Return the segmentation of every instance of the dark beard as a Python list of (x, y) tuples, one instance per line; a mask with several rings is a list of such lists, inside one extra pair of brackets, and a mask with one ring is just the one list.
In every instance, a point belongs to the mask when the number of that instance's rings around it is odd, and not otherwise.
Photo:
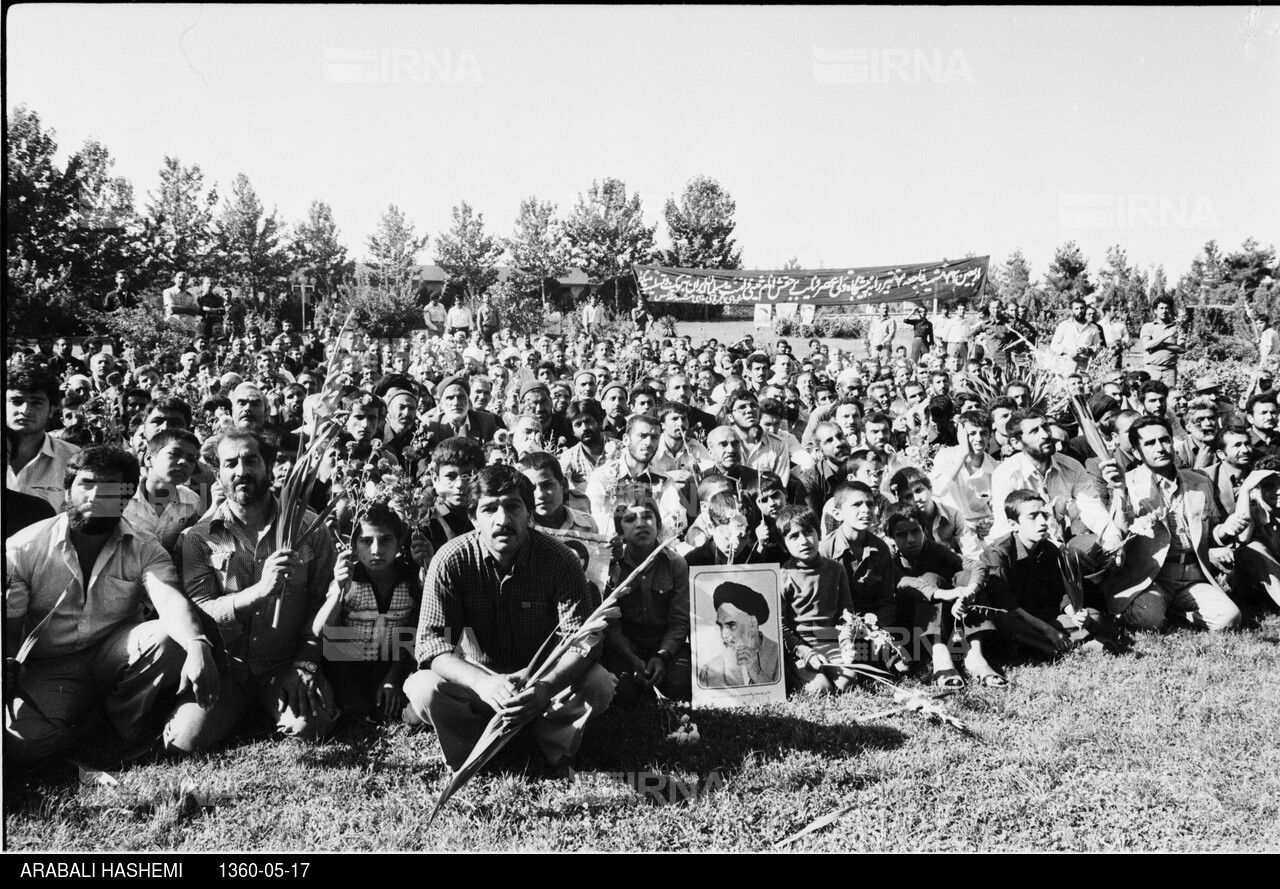
[(233, 500), (240, 506), (245, 506), (257, 503), (264, 497), (269, 489), (268, 485), (252, 478), (244, 480), (249, 490), (242, 492), (232, 485), (231, 490), (225, 492), (228, 499)]
[(584, 431), (578, 436), (581, 442), (588, 445), (595, 445), (601, 441), (602, 435), (599, 430), (589, 429)]
[(68, 525), (71, 530), (78, 533), (91, 536), (98, 536), (109, 535), (120, 522), (120, 516), (96, 517), (87, 517), (76, 509), (68, 513)]

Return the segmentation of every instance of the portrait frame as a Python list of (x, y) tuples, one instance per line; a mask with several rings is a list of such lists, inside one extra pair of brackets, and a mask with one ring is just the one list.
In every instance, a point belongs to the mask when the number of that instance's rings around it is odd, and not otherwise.
[[(734, 707), (786, 702), (785, 657), (782, 641), (782, 589), (781, 566), (777, 564), (746, 564), (690, 567), (690, 604), (693, 681), (693, 703), (695, 707)], [(731, 606), (738, 616), (757, 624), (760, 642), (753, 668), (762, 679), (747, 679), (746, 668), (738, 658), (728, 659), (729, 649), (722, 640), (722, 632), (717, 623), (716, 594), (723, 588), (722, 599), (732, 599), (736, 604)], [(727, 633), (751, 633), (752, 628), (734, 621)], [(761, 599), (767, 612), (763, 621), (754, 614), (761, 608)]]

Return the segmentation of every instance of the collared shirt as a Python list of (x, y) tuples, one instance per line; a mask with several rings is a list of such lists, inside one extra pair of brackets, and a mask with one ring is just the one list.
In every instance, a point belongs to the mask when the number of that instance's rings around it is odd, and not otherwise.
[(447, 322), (450, 328), (471, 328), (473, 321), (473, 316), (471, 310), (459, 302), (449, 309), (447, 315)]
[[(225, 501), (182, 535), (184, 588), (190, 599), (218, 623), (231, 661), (256, 676), (268, 676), (296, 659), (304, 642), (313, 641), (312, 621), (324, 602), (337, 559), (328, 529), (321, 529), (297, 550), (301, 570), (292, 571), (280, 594), (269, 596), (257, 603), (245, 619), (237, 618), (233, 596), (261, 581), (263, 563), (276, 550), (276, 523), (279, 517), (279, 505), (272, 496), (268, 524), (255, 542)], [(282, 599), (280, 622), (272, 627), (277, 600)], [(314, 512), (307, 510), (304, 528), (316, 519)]]
[(785, 487), (790, 481), (790, 457), (786, 443), (778, 436), (760, 429), (760, 439), (753, 442), (747, 433), (734, 427), (743, 446), (744, 452), (744, 464), (758, 471), (772, 471), (780, 477)]
[(550, 634), (558, 629), (569, 633), (579, 628), (592, 611), (583, 568), (571, 549), (533, 529), (505, 577), (475, 531), (451, 541), (438, 551), (428, 567), (414, 655), (421, 666), (428, 668), (435, 657), (461, 649), (461, 654), (469, 661), (503, 674), (525, 669)]
[(883, 541), (869, 531), (857, 547), (851, 545), (843, 529), (838, 529), (820, 540), (819, 554), (840, 563), (846, 572), (855, 609), (859, 614), (874, 613), (881, 628), (896, 626), (896, 608), (894, 598), (894, 578), (891, 552)]
[(1164, 520), (1171, 534), (1170, 553), (1175, 555), (1194, 550), (1194, 543), (1189, 530), (1189, 519), (1186, 511), (1185, 490), (1180, 483), (1180, 475), (1176, 470), (1172, 479), (1152, 472), (1152, 478), (1163, 499), (1167, 509)]
[(437, 332), (443, 329), (448, 317), (447, 311), (442, 304), (436, 303), (430, 303), (424, 310), (424, 320), (433, 331)]
[(395, 661), (408, 656), (408, 652), (400, 653), (401, 628), (416, 628), (418, 608), (422, 593), (415, 568), (397, 560), (394, 565), (395, 575), (393, 588), (385, 601), (380, 601), (372, 580), (362, 564), (354, 565), (351, 583), (343, 593), (336, 579), (332, 581), (329, 592), (331, 596), (341, 595), (340, 610), (337, 627), (324, 628), (325, 638), (325, 660), (364, 661)]
[(991, 606), (1011, 611), (1021, 608), (1036, 617), (1053, 623), (1070, 602), (1064, 583), (1058, 548), (1047, 539), (1029, 550), (1014, 534), (995, 541), (984, 553), (983, 563), (987, 571), (986, 595)]
[[(1143, 324), (1140, 334), (1144, 355), (1145, 366), (1162, 368), (1176, 367), (1178, 355), (1167, 347), (1176, 343), (1177, 325), (1173, 323), (1162, 323), (1154, 320)], [(1160, 343), (1153, 348), (1150, 348), (1153, 343)]]
[[(664, 550), (633, 583), (628, 593), (620, 601), (621, 619), (610, 624), (608, 634), (613, 640), (625, 636), (640, 644), (642, 648), (653, 645), (674, 655), (687, 639), (690, 630), (688, 565), (683, 557)], [(611, 565), (611, 575), (616, 583), (631, 575), (640, 564), (625, 554)]]
[(651, 463), (651, 467), (656, 471), (664, 473), (674, 470), (697, 472), (698, 467), (712, 460), (710, 453), (701, 443), (694, 439), (686, 437), (682, 449), (676, 454), (668, 445), (665, 436), (660, 436), (656, 454)]
[(1056, 329), (1050, 347), (1051, 354), (1060, 358), (1060, 366), (1064, 371), (1073, 372), (1086, 366), (1088, 359), (1077, 359), (1075, 354), (1082, 349), (1087, 349), (1095, 353), (1102, 347), (1101, 329), (1096, 325), (1088, 322), (1081, 323), (1072, 318), (1067, 318), (1060, 323)]
[[(182, 531), (196, 523), (202, 513), (199, 495), (185, 486), (169, 486), (154, 502), (147, 496), (145, 480), (139, 483), (137, 491), (124, 507), (123, 514), (140, 536), (155, 538), (172, 558), (176, 551), (180, 554), (178, 543)], [(157, 513), (155, 506), (163, 506), (162, 512)]]
[(1078, 462), (1060, 454), (1051, 455), (1049, 472), (1042, 475), (1035, 461), (1025, 453), (1017, 453), (1000, 464), (993, 473), (991, 504), (994, 521), (988, 539), (993, 540), (1013, 532), (1003, 506), (1012, 490), (1027, 488), (1043, 495), (1053, 514), (1050, 533), (1065, 541), (1072, 521), (1078, 517), (1094, 535), (1112, 534), (1118, 546), (1119, 536), (1110, 514), (1090, 476)]
[(25, 617), (24, 633), (31, 631), (54, 607), (65, 589), (69, 591), (32, 650), (31, 658), (36, 660), (72, 654), (94, 647), (119, 627), (141, 622), (147, 597), (159, 592), (178, 593), (180, 588), (173, 562), (156, 541), (136, 534), (126, 519), (121, 521), (105, 544), (94, 565), (86, 588), (77, 552), (69, 538), (69, 516), (62, 514), (26, 527), (6, 541), (7, 590), (5, 598), (5, 619)]
[[(931, 481), (939, 498), (957, 509), (968, 522), (983, 525), (992, 522), (992, 479), (998, 463), (988, 454), (984, 452), (982, 462), (977, 470), (969, 471), (966, 460), (968, 452), (967, 443), (940, 450), (934, 460)], [(961, 463), (959, 471), (947, 481), (941, 478), (957, 460)]]
[(45, 434), (40, 450), (16, 475), (11, 464), (6, 464), (6, 487), (45, 499), (56, 510), (61, 511), (65, 500), (65, 485), (64, 480), (67, 462), (82, 449), (77, 446)]
[(651, 467), (643, 468), (633, 465), (629, 453), (623, 450), (618, 453), (618, 458), (605, 461), (591, 473), (586, 492), (591, 502), (593, 518), (599, 528), (612, 529), (614, 510), (619, 502), (629, 501), (627, 488), (637, 488), (637, 493), (642, 493), (641, 489), (645, 489), (661, 504), (661, 495), (667, 481), (661, 473), (653, 471)]
[(607, 460), (612, 452), (607, 441), (598, 458), (593, 456), (582, 443), (576, 444), (562, 453), (560, 459), (561, 468), (569, 484), (574, 490), (582, 493), (586, 492), (588, 481), (594, 471)]

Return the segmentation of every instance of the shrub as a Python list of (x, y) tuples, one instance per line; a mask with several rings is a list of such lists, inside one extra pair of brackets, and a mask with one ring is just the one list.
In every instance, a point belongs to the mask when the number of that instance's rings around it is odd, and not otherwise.
[(350, 311), (355, 311), (353, 325), (379, 340), (403, 337), (411, 330), (422, 325), (421, 312), (415, 293), (411, 287), (383, 288), (368, 284), (357, 284), (340, 295), (336, 301), (333, 318), (344, 319)]

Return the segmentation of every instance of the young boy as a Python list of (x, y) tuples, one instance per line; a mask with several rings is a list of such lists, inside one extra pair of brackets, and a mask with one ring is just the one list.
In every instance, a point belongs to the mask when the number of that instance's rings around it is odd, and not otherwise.
[(970, 561), (977, 563), (982, 557), (982, 546), (978, 536), (958, 510), (940, 502), (934, 497), (932, 483), (927, 475), (916, 467), (907, 467), (896, 472), (889, 482), (890, 491), (897, 500), (914, 508), (928, 539), (941, 544)]
[[(685, 534), (683, 547), (676, 549), (687, 557), (689, 551), (697, 548), (711, 539), (712, 528), (709, 510), (703, 508), (694, 520)], [(699, 504), (708, 504), (715, 495), (724, 492), (732, 493), (737, 490), (736, 483), (725, 476), (715, 473), (704, 476), (698, 484), (697, 495)]]
[(146, 471), (134, 495), (124, 506), (123, 516), (140, 536), (155, 538), (180, 568), (181, 548), (178, 544), (180, 534), (200, 519), (200, 496), (187, 486), (200, 459), (200, 442), (191, 432), (177, 429), (168, 429), (155, 434), (148, 443)]
[(1064, 580), (1059, 549), (1048, 537), (1050, 514), (1042, 497), (1029, 489), (1015, 489), (1006, 498), (1004, 509), (1013, 531), (990, 544), (983, 557), (987, 571), (987, 597), (991, 606), (1006, 610), (1008, 615), (996, 615), (995, 623), (999, 630), (1019, 643), (1051, 656), (1063, 653), (1074, 647), (1103, 648), (1103, 643), (1094, 637), (1094, 632), (1106, 629), (1099, 609), (1085, 608), (1083, 602), (1073, 602)]
[(403, 519), (385, 504), (374, 501), (356, 521), (352, 551), (338, 560), (328, 596), (339, 600), (323, 630), (326, 665), (324, 671), (330, 682), (342, 715), (391, 722), (399, 721), (407, 703), (402, 687), (414, 665), (412, 645), (422, 591), (417, 567), (400, 558), (401, 544), (407, 530)]
[(828, 675), (821, 670), (826, 665), (846, 662), (838, 640), (839, 625), (844, 613), (855, 610), (847, 575), (840, 564), (819, 554), (818, 518), (807, 506), (787, 506), (780, 511), (777, 524), (790, 558), (783, 564), (782, 579), (784, 645), (789, 655), (787, 677), (790, 690), (801, 690), (810, 694), (828, 694), (848, 688), (852, 680), (846, 675)]
[(755, 529), (762, 521), (751, 502), (740, 499), (738, 495), (730, 492), (721, 492), (712, 496), (706, 509), (712, 533), (703, 543), (686, 554), (685, 558), (689, 566), (761, 563), (781, 563), (787, 559), (785, 551), (771, 543), (761, 546)]
[(836, 530), (822, 537), (819, 546), (820, 554), (841, 564), (846, 573), (855, 614), (874, 614), (879, 628), (889, 630), (897, 626), (897, 611), (895, 602), (892, 556), (885, 542), (872, 533), (875, 493), (868, 485), (860, 481), (848, 481), (838, 486), (832, 498), (833, 514), (839, 523)]
[[(875, 451), (865, 448), (854, 450), (844, 463), (844, 470), (847, 480), (860, 482), (872, 492), (872, 533), (880, 534), (881, 529), (881, 521), (884, 515), (892, 504), (881, 492), (885, 469), (885, 463), (883, 457)], [(835, 512), (835, 495), (824, 506), (822, 516), (822, 529), (825, 536), (836, 530), (841, 523)]]
[(948, 642), (959, 620), (962, 627), (966, 670), (975, 681), (986, 687), (1004, 687), (1008, 682), (985, 660), (982, 642), (996, 629), (990, 621), (978, 619), (963, 620), (965, 605), (972, 603), (983, 605), (981, 569), (944, 546), (926, 538), (918, 513), (910, 503), (899, 503), (890, 510), (885, 522), (886, 529), (898, 550), (894, 560), (895, 584), (900, 597), (899, 608), (901, 614), (912, 613), (913, 637), (929, 646), (933, 670), (933, 684), (943, 688), (961, 688), (964, 683), (954, 666)]
[(479, 444), (470, 438), (458, 436), (442, 440), (433, 451), (429, 473), (436, 496), (435, 513), (424, 530), (427, 540), (435, 551), (453, 538), (469, 532), (473, 527), (469, 512), (469, 490), (471, 477), (485, 465), (484, 454)]
[(782, 552), (786, 550), (777, 522), (779, 515), (786, 504), (785, 489), (780, 476), (766, 470), (759, 473), (756, 479), (743, 484), (741, 490), (742, 496), (751, 500), (762, 518), (755, 529), (756, 540), (759, 547), (768, 548), (774, 552)]
[[(618, 678), (617, 695), (621, 702), (633, 701), (640, 694), (651, 689), (672, 700), (691, 700), (691, 657), (688, 639), (690, 627), (688, 566), (683, 558), (665, 550), (650, 565), (621, 600), (621, 618), (610, 623), (606, 636), (606, 650), (601, 664)], [(615, 584), (629, 576), (658, 546), (662, 519), (656, 503), (647, 497), (642, 503), (627, 506), (615, 515), (615, 528), (623, 543), (623, 554), (610, 565), (611, 582)]]

